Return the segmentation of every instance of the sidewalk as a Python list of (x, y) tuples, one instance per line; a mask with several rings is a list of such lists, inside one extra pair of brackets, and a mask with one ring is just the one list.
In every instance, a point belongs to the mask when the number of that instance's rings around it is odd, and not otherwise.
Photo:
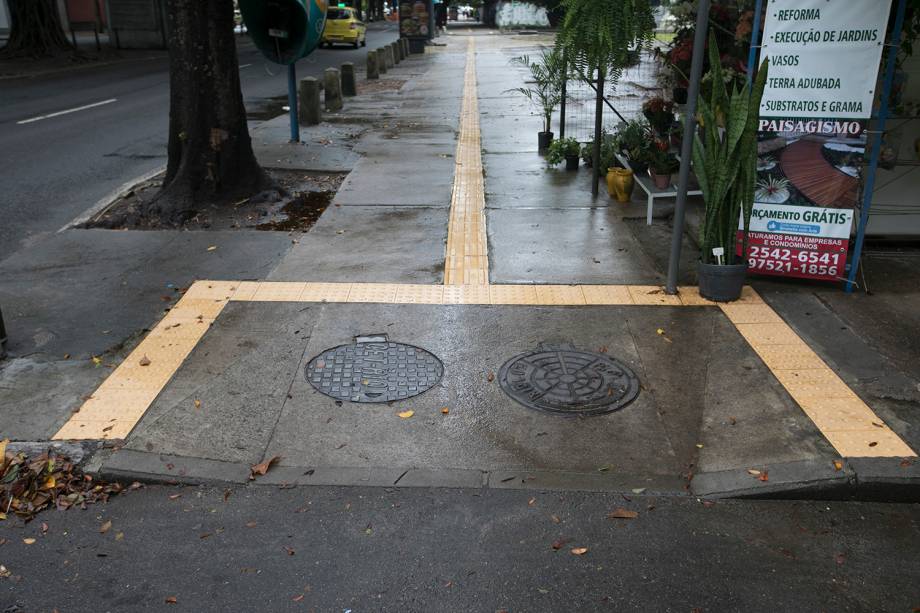
[[(607, 196), (591, 201), (589, 173), (548, 170), (535, 150), (539, 119), (506, 91), (525, 79), (507, 60), (534, 46), (534, 37), (458, 33), (386, 75), (407, 82), (398, 90), (360, 99), (305, 135), (310, 144), (353, 134), (355, 155), (335, 145), (319, 159), (327, 170), (350, 171), (333, 202), (313, 228), (268, 268), (240, 257), (240, 270), (194, 271), (198, 281), (54, 436), (63, 439), (124, 439), (124, 448), (97, 454), (93, 465), (102, 475), (159, 480), (248, 482), (251, 464), (281, 458), (259, 482), (283, 484), (468, 487), (587, 490), (711, 496), (919, 497), (920, 469), (913, 454), (920, 446), (917, 372), (902, 367), (908, 352), (888, 351), (890, 331), (862, 324), (878, 301), (790, 284), (755, 282), (741, 303), (720, 307), (698, 298), (688, 274), (679, 297), (662, 293), (668, 227), (633, 223)], [(345, 393), (339, 384), (352, 381), (331, 350), (371, 336), (350, 351), (404, 352), (397, 379), (378, 387), (366, 364)], [(253, 136), (260, 153), (293, 167), (308, 168), (312, 147), (272, 145), (284, 124), (269, 122)], [(374, 391), (393, 395), (383, 404), (348, 401)], [(905, 284), (892, 291), (916, 301), (916, 287)], [(895, 318), (901, 300), (884, 298), (885, 309)], [(591, 414), (586, 409), (611, 405), (623, 401), (614, 412)]]

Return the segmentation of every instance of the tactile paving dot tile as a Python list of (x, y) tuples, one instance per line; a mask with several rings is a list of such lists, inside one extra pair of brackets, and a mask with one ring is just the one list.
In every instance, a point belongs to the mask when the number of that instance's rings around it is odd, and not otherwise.
[(186, 298), (193, 299), (229, 300), (237, 290), (239, 283), (231, 281), (217, 281), (201, 280), (193, 283), (182, 296)]
[(793, 370), (824, 369), (828, 367), (819, 356), (803, 343), (792, 345), (761, 345), (754, 347), (755, 351), (768, 367), (772, 370)]
[(353, 284), (349, 283), (329, 283), (307, 282), (299, 301), (308, 302), (347, 302)]
[(444, 304), (490, 304), (490, 291), (489, 286), (483, 285), (444, 285)]
[(630, 285), (628, 289), (635, 305), (658, 305), (681, 306), (682, 304), (678, 295), (670, 295), (666, 293), (663, 287), (655, 286), (636, 286)]
[(586, 305), (630, 305), (634, 304), (632, 297), (627, 286), (596, 285), (585, 285), (581, 288), (585, 298)]
[(531, 285), (491, 285), (489, 288), (491, 304), (498, 305), (506, 304), (509, 305), (531, 305), (536, 303), (537, 297), (535, 288)]
[(302, 282), (274, 282), (272, 283), (262, 283), (253, 296), (252, 300), (257, 302), (262, 301), (284, 301), (295, 302), (300, 300), (306, 284)]
[(368, 303), (394, 303), (398, 287), (396, 284), (353, 284), (348, 296), (348, 302), (351, 303), (363, 302)]
[(756, 348), (762, 345), (788, 345), (803, 344), (803, 342), (797, 334), (787, 325), (783, 323), (770, 323), (768, 324), (735, 324), (737, 329), (748, 341), (752, 346)]
[(551, 285), (540, 285), (536, 287), (537, 303), (541, 305), (558, 305), (562, 306), (577, 305), (585, 305), (585, 298), (580, 286)]
[(429, 285), (400, 285), (398, 288), (395, 301), (399, 303), (436, 304), (442, 304), (444, 290), (443, 286)]
[(765, 304), (729, 304), (719, 305), (724, 314), (735, 324), (764, 323), (783, 323), (783, 321), (779, 316), (772, 308)]

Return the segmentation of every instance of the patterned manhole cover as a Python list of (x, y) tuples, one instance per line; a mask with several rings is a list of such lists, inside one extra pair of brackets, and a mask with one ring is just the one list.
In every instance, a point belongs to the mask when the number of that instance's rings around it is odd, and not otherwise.
[(322, 393), (337, 399), (361, 403), (387, 402), (405, 399), (423, 393), (438, 383), (443, 375), (443, 366), (439, 359), (424, 349), (400, 343), (390, 342), (384, 337), (358, 337), (355, 343), (326, 350), (308, 363), (305, 374), (312, 386)]
[(570, 345), (551, 345), (541, 344), (537, 350), (518, 355), (504, 364), (499, 373), (499, 379), (502, 389), (515, 400), (527, 407), (558, 414), (577, 415), (596, 415), (611, 412), (622, 408), (635, 400), (639, 392), (639, 382), (632, 370), (619, 361), (606, 355), (577, 349)]

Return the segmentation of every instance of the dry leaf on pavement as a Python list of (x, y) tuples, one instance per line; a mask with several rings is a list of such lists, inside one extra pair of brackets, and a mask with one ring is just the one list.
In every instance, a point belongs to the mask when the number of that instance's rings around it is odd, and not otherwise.
[(151, 364), (151, 360), (145, 355), (140, 359), (139, 364), (141, 366), (148, 366)]
[(570, 539), (558, 539), (551, 544), (552, 549), (556, 550), (560, 550), (569, 540)]
[(835, 460), (833, 463), (836, 472), (837, 471), (841, 471), (843, 467), (843, 463), (840, 461)]
[(410, 410), (398, 413), (398, 416), (402, 419), (407, 419), (411, 418), (414, 414), (414, 411)]
[(622, 508), (618, 508), (608, 514), (607, 517), (609, 519), (635, 519), (639, 514), (638, 512), (629, 510)]
[(165, 598), (165, 603), (170, 604), (177, 604), (177, 598), (174, 596), (170, 596)]
[(441, 413), (445, 415), (449, 414), (450, 410), (449, 408), (445, 407), (441, 409)]
[(100, 526), (99, 531), (101, 534), (105, 534), (112, 526), (112, 522), (113, 521), (109, 520), (105, 522)]
[(254, 480), (258, 476), (262, 476), (266, 474), (272, 465), (280, 460), (282, 456), (275, 456), (266, 461), (252, 466), (251, 467), (251, 473), (249, 477), (250, 480)]
[(578, 547), (580, 548), (575, 548), (571, 549), (571, 553), (574, 555), (579, 555), (577, 556), (583, 555), (588, 552), (588, 548), (586, 547)]
[(33, 544), (37, 541), (36, 540), (35, 538), (28, 537), (30, 538), (24, 538), (22, 539), (24, 544), (29, 545)]

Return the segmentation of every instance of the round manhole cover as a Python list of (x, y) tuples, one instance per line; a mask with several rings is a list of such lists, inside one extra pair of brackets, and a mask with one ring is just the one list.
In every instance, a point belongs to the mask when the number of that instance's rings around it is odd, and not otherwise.
[(639, 382), (634, 372), (620, 361), (603, 354), (580, 350), (570, 345), (542, 345), (536, 350), (518, 355), (506, 362), (499, 372), (500, 385), (509, 396), (526, 407), (559, 414), (574, 415), (596, 415), (611, 412), (622, 408), (635, 400), (639, 392)]
[(443, 366), (439, 359), (424, 349), (400, 343), (382, 341), (378, 342), (358, 342), (329, 349), (312, 359), (306, 367), (306, 377), (313, 387), (324, 394), (340, 400), (363, 403), (387, 402), (405, 399), (423, 393), (438, 383), (443, 375)]

